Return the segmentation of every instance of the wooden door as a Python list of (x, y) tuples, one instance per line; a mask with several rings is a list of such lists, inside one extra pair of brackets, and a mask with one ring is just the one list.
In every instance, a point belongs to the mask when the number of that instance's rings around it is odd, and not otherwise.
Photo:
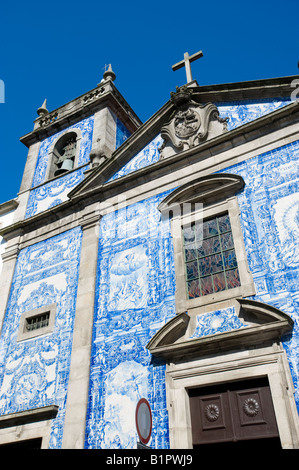
[(270, 389), (266, 379), (259, 379), (250, 381), (229, 383), (212, 387), (193, 389), (189, 390), (193, 441), (193, 446), (216, 443), (235, 442), (275, 438), (279, 437)]

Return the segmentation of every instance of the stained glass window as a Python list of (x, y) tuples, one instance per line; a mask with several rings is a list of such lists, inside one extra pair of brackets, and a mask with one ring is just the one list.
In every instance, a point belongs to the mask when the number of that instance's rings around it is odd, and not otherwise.
[(229, 216), (226, 214), (203, 222), (199, 222), (188, 228), (183, 228), (184, 252), (185, 258), (186, 274), (188, 297), (191, 299), (218, 292), (237, 287), (241, 285), (239, 275)]

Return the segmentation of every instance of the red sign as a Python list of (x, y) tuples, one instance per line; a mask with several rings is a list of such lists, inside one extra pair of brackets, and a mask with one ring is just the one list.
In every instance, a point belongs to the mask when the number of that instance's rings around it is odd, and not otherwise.
[(137, 432), (140, 440), (143, 444), (147, 444), (150, 440), (152, 429), (152, 415), (150, 406), (148, 402), (145, 398), (139, 399), (136, 409), (135, 417)]

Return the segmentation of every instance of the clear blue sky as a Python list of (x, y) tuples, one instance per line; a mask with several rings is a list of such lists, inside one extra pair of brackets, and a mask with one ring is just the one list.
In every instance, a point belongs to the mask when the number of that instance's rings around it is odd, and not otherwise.
[(5, 103), (0, 105), (0, 143), (1, 161), (0, 184), (0, 202), (4, 202), (17, 196), (27, 155), (27, 148), (19, 142), (19, 138), (33, 129), (33, 122), (37, 115), (36, 111), (46, 97), (49, 111), (56, 108), (95, 87), (102, 78), (104, 64), (111, 63), (116, 74), (115, 84), (142, 121), (145, 121), (167, 101), (175, 87), (185, 84), (185, 73), (183, 69), (173, 72), (171, 66), (183, 58), (184, 51), (192, 54), (202, 49), (205, 56), (192, 64), (193, 77), (202, 85), (297, 75), (299, 55), (298, 0), (270, 1), (266, 0), (236, 1), (174, 1), (153, 0), (144, 3), (140, 1), (76, 1), (54, 0), (50, 2), (34, 1), (22, 2), (18, 1), (2, 1), (0, 12), (1, 57), (0, 68), (0, 78), (5, 84)]

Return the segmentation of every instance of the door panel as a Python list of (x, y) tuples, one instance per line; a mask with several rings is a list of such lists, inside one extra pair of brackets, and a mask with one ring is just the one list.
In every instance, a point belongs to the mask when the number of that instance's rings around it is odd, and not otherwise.
[(192, 421), (193, 439), (196, 444), (203, 440), (207, 440), (211, 442), (220, 442), (229, 440), (232, 433), (232, 423), (228, 403), (228, 396), (222, 393), (222, 394), (202, 396), (203, 397), (191, 397), (190, 402), (191, 416), (195, 416), (194, 425)]
[(198, 445), (208, 443), (237, 442), (245, 440), (271, 438), (278, 437), (278, 431), (270, 390), (268, 383), (264, 378), (258, 380), (223, 384), (215, 387), (203, 388), (189, 390), (193, 441), (193, 445)]
[(229, 392), (233, 403), (232, 409), (235, 435), (237, 440), (255, 438), (278, 437), (278, 431), (274, 411), (272, 400), (269, 387), (260, 387), (262, 388), (244, 390), (244, 391)]

